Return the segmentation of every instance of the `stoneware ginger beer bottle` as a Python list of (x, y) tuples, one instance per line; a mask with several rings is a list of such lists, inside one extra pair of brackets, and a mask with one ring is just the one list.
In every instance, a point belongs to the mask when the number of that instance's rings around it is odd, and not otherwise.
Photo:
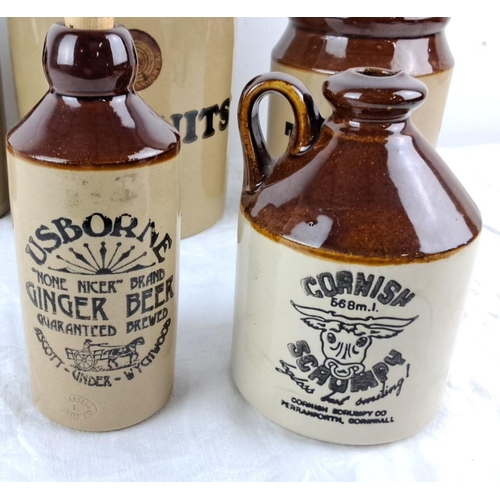
[[(392, 17), (302, 18), (290, 18), (288, 26), (272, 52), (271, 70), (283, 72), (298, 78), (312, 92), (321, 113), (329, 114), (329, 104), (322, 94), (322, 84), (327, 76), (353, 67), (372, 66), (396, 71), (400, 69), (421, 80), (428, 87), (428, 96), (425, 103), (413, 113), (411, 119), (425, 138), (435, 147), (437, 143), (453, 69), (454, 60), (446, 39), (445, 30), (450, 18), (439, 17), (413, 18)], [(284, 100), (270, 96), (269, 149), (277, 155), (285, 150), (293, 120), (290, 110)]]
[[(269, 419), (292, 431), (321, 440), (347, 444), (375, 444), (401, 439), (420, 431), (437, 413), (445, 385), (456, 333), (471, 274), (481, 223), (479, 210), (440, 157), (409, 121), (409, 113), (425, 100), (425, 85), (404, 73), (372, 68), (360, 68), (333, 75), (323, 85), (323, 94), (335, 111), (329, 119), (320, 118), (309, 92), (297, 79), (278, 72), (254, 78), (244, 90), (239, 107), (239, 123), (245, 158), (245, 173), (239, 224), (237, 277), (232, 360), (233, 379), (244, 397)], [(274, 161), (266, 149), (258, 119), (257, 103), (270, 91), (284, 95), (293, 110), (295, 125), (286, 154)]]
[(29, 354), (33, 400), (44, 414), (59, 423), (77, 429), (99, 431), (123, 428), (144, 420), (162, 407), (168, 400), (173, 387), (177, 299), (177, 257), (179, 246), (179, 164), (180, 139), (175, 129), (152, 111), (132, 90), (136, 72), (136, 54), (130, 33), (111, 18), (65, 18), (66, 25), (54, 24), (48, 32), (42, 58), (50, 89), (36, 107), (9, 132), (7, 141), (10, 185), (26, 340)]

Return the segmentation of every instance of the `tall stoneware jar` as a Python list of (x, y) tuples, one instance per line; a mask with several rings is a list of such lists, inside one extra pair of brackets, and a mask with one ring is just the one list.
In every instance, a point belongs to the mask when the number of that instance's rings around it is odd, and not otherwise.
[(0, 136), (1, 140), (0, 149), (0, 217), (8, 211), (9, 207), (9, 201), (7, 177), (7, 168), (5, 148), (5, 115), (3, 106), (2, 85), (1, 71), (0, 74)]
[[(296, 77), (303, 82), (313, 95), (322, 113), (329, 113), (329, 105), (322, 95), (321, 88), (324, 80), (328, 75), (354, 67), (369, 66), (406, 72), (422, 81), (429, 88), (426, 102), (412, 114), (412, 121), (427, 140), (435, 147), (437, 143), (454, 63), (445, 35), (445, 28), (450, 19), (441, 17), (418, 18), (291, 18), (285, 32), (272, 51), (271, 71), (280, 71)], [(270, 96), (269, 149), (276, 155), (285, 150), (293, 123), (293, 117), (285, 101), (275, 96)]]
[[(241, 96), (238, 118), (246, 163), (239, 221), (236, 296), (231, 366), (234, 381), (244, 397), (268, 418), (291, 431), (326, 441), (349, 444), (373, 444), (401, 439), (422, 429), (437, 413), (444, 390), (454, 342), (472, 270), (481, 224), (478, 208), (443, 161), (408, 119), (410, 112), (424, 101), (426, 85), (404, 73), (372, 68), (359, 68), (333, 75), (323, 84), (323, 94), (333, 110), (329, 119), (321, 119), (310, 93), (297, 79), (282, 73), (271, 73), (251, 80)], [(296, 124), (286, 153), (276, 160), (269, 155), (260, 129), (256, 105), (269, 91), (281, 94), (293, 109)]]
[(26, 343), (28, 349), (33, 401), (46, 416), (63, 425), (81, 430), (102, 431), (123, 428), (142, 421), (160, 409), (169, 399), (173, 385), (176, 329), (180, 214), (180, 177), (179, 162), (180, 138), (175, 128), (153, 112), (132, 90), (136, 72), (136, 54), (130, 33), (111, 18), (84, 18), (97, 29), (78, 28), (81, 18), (67, 19), (66, 24), (56, 23), (49, 29), (43, 54), (44, 67), (50, 89), (30, 113), (9, 132), (7, 139), (10, 189)]
[[(139, 61), (139, 68), (135, 89), (153, 110), (172, 122), (181, 134), (183, 147), (181, 156), (182, 222), (182, 237), (188, 237), (210, 227), (221, 217), (225, 203), (226, 177), (226, 165), (234, 35), (234, 18), (119, 18), (115, 20), (129, 29), (134, 39)], [(18, 106), (22, 116), (46, 93), (47, 87), (39, 61), (44, 35), (51, 24), (61, 19), (55, 18), (8, 18), (10, 48), (13, 65)]]

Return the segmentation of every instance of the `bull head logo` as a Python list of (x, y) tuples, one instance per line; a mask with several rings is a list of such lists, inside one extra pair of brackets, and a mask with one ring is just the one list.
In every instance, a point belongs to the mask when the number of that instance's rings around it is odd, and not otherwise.
[(403, 319), (388, 317), (379, 317), (353, 318), (341, 315), (334, 312), (298, 305), (291, 301), (292, 306), (305, 317), (301, 319), (305, 324), (312, 328), (320, 331), (320, 338), (322, 346), (322, 351), (326, 359), (325, 364), (331, 371), (332, 375), (338, 379), (348, 379), (365, 370), (364, 362), (367, 351), (374, 339), (384, 339), (394, 337), (400, 333), (418, 317)]

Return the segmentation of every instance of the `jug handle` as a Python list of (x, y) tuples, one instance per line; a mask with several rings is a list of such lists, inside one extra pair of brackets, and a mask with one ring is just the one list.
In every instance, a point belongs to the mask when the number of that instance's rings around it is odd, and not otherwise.
[(278, 72), (270, 72), (255, 78), (247, 84), (240, 99), (238, 110), (238, 122), (243, 149), (245, 163), (243, 189), (248, 193), (254, 192), (271, 173), (276, 163), (276, 159), (271, 157), (267, 149), (260, 125), (258, 105), (267, 92), (276, 92), (285, 97), (291, 105), (294, 115), (295, 124), (285, 154), (290, 155), (300, 155), (312, 145), (321, 127), (323, 120), (317, 109), (312, 96), (304, 85), (297, 79), (289, 75)]

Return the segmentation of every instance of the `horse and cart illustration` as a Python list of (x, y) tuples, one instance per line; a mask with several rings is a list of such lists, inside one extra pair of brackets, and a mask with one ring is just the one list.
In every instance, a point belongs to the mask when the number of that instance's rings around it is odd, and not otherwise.
[[(75, 368), (84, 371), (95, 371), (114, 370), (130, 366), (138, 359), (139, 355), (137, 349), (137, 345), (144, 345), (145, 342), (143, 337), (139, 337), (124, 345), (111, 346), (106, 343), (98, 344), (93, 342), (89, 339), (85, 340), (81, 350), (66, 348), (66, 354), (69, 360), (73, 360)], [(124, 359), (126, 364), (117, 360)]]

